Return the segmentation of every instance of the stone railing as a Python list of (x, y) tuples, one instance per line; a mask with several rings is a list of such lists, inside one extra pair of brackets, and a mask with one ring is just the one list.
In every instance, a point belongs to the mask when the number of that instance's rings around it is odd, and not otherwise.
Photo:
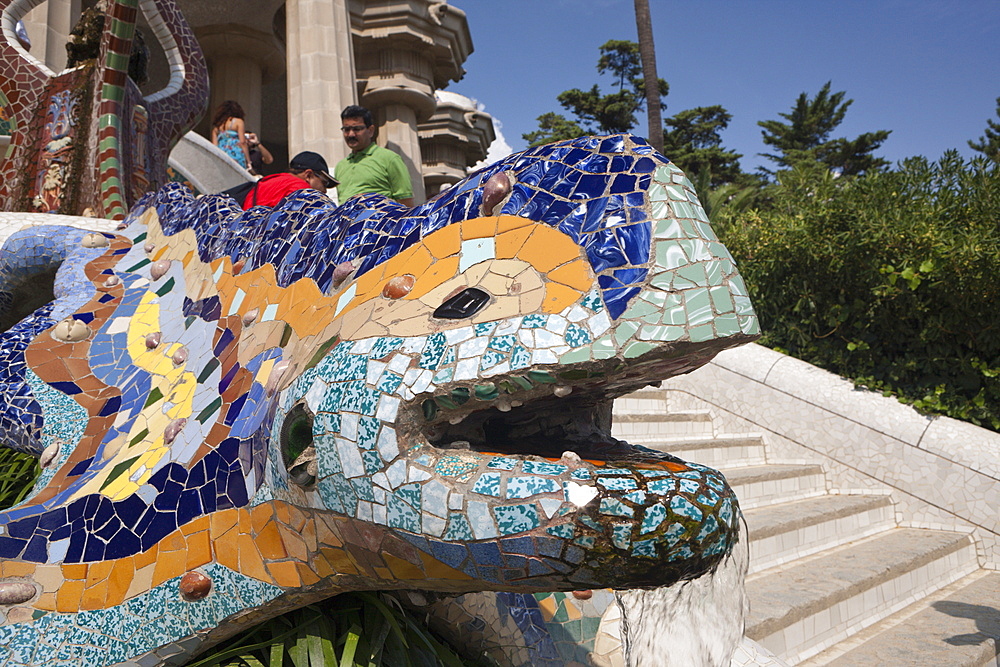
[(821, 463), (826, 467), (831, 493), (875, 492), (892, 494), (900, 525), (971, 531), (979, 547), (980, 565), (993, 570), (1000, 566), (1000, 434), (949, 418), (925, 416), (895, 399), (856, 387), (849, 381), (814, 366), (755, 344), (721, 352), (714, 361), (696, 372), (664, 382), (670, 411), (710, 410), (717, 432), (759, 432), (765, 437), (771, 462)]

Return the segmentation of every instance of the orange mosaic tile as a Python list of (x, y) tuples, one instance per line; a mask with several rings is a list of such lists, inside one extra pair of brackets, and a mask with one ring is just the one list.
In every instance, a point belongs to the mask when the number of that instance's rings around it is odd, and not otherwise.
[(85, 582), (77, 580), (72, 580), (64, 583), (57, 593), (56, 598), (56, 610), (65, 613), (77, 612), (80, 608), (85, 586)]
[(124, 558), (116, 561), (112, 570), (107, 578), (107, 582), (105, 606), (120, 605), (125, 599), (134, 575), (134, 569), (130, 558)]
[(487, 217), (468, 220), (458, 225), (451, 226), (461, 228), (461, 236), (463, 240), (469, 240), (493, 237), (497, 234), (498, 221), (496, 217)]
[(239, 555), (239, 565), (236, 569), (245, 575), (264, 582), (272, 582), (272, 579), (266, 570), (264, 562), (257, 547), (252, 538), (249, 534), (241, 534), (236, 538)]
[(524, 217), (512, 215), (501, 215), (496, 217), (497, 221), (497, 235), (499, 236), (508, 231), (524, 227), (531, 227), (534, 223), (531, 219)]
[(361, 570), (350, 555), (342, 549), (331, 547), (323, 547), (319, 550), (319, 554), (327, 561), (334, 572), (340, 574), (349, 574), (353, 575), (360, 574)]
[(555, 615), (558, 607), (555, 596), (545, 596), (538, 600), (538, 607), (542, 614), (543, 619), (546, 621), (551, 621)]
[(307, 545), (304, 537), (286, 527), (279, 528), (281, 542), (288, 556), (295, 560), (304, 562), (308, 561), (309, 552), (315, 549), (315, 544), (311, 550)]
[(191, 570), (211, 562), (213, 553), (211, 537), (208, 530), (204, 529), (197, 532), (187, 537), (185, 570)]
[(89, 564), (85, 586), (89, 588), (100, 585), (104, 585), (114, 566), (115, 561), (105, 561)]
[(143, 552), (139, 552), (132, 557), (133, 563), (136, 570), (155, 564), (159, 553), (159, 545), (157, 544), (148, 550)]
[(260, 531), (274, 518), (274, 510), (269, 503), (264, 505), (259, 505), (251, 509), (249, 513), (250, 521), (250, 530), (255, 533)]
[[(0, 576), (7, 577), (27, 577), (34, 573), (36, 566), (34, 563), (15, 561), (2, 561), (0, 564)], [(84, 565), (84, 573), (87, 567)]]
[(578, 259), (566, 263), (551, 270), (547, 275), (547, 279), (563, 284), (580, 292), (585, 292), (592, 285), (594, 280), (592, 271), (588, 263), (582, 259)]
[(457, 272), (459, 264), (459, 258), (455, 257), (451, 257), (437, 262), (420, 277), (420, 279), (405, 299), (419, 299), (424, 296), (429, 292), (438, 287), (447, 280), (453, 278)]
[[(451, 257), (459, 252), (462, 233), (459, 225), (452, 225), (439, 230), (423, 239), (422, 244), (436, 260)], [(414, 273), (409, 264), (404, 262), (400, 268), (405, 273)], [(414, 258), (410, 261), (426, 262), (426, 264), (430, 264), (432, 258), (428, 257)], [(412, 268), (419, 268), (424, 264), (419, 264)], [(413, 252), (421, 252), (415, 249)]]
[[(35, 608), (45, 611), (57, 611), (57, 592), (46, 592), (39, 596), (35, 603)], [(8, 621), (10, 617), (8, 613)]]
[(213, 538), (213, 546), (215, 559), (219, 564), (234, 570), (239, 570), (239, 548), (237, 540), (237, 533), (231, 531)]
[(171, 551), (161, 551), (155, 565), (153, 578), (154, 586), (158, 585), (166, 581), (182, 574), (186, 571), (187, 555), (186, 551), (180, 550), (175, 550)]
[(282, 535), (274, 521), (269, 521), (265, 526), (258, 531), (254, 537), (254, 542), (263, 558), (270, 560), (286, 558), (288, 554), (283, 544)]
[(301, 574), (294, 562), (288, 561), (280, 561), (278, 562), (269, 562), (266, 566), (274, 582), (279, 586), (290, 588), (296, 588), (303, 585)]
[(516, 257), (532, 234), (533, 229), (530, 227), (519, 227), (510, 231), (498, 234), (495, 238), (495, 250), (497, 259), (510, 259)]
[(549, 282), (545, 288), (545, 296), (541, 307), (547, 312), (557, 312), (581, 297), (580, 291), (558, 283)]
[(383, 554), (383, 558), (391, 571), (394, 577), (400, 579), (422, 579), (427, 576), (423, 569), (418, 565), (397, 557), (390, 554)]

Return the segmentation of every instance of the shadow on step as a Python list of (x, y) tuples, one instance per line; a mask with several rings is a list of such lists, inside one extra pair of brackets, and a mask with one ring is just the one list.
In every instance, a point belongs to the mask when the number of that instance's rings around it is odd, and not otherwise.
[(934, 602), (931, 606), (939, 612), (958, 618), (966, 618), (975, 622), (978, 632), (957, 635), (944, 639), (948, 644), (959, 646), (979, 645), (992, 639), (996, 645), (1000, 647), (1000, 611), (992, 607), (945, 600)]

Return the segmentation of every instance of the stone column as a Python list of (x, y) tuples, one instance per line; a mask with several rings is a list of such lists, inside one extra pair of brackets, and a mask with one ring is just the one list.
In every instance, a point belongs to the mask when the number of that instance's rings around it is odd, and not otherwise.
[(30, 53), (57, 74), (65, 68), (67, 60), (65, 45), (68, 41), (70, 32), (79, 18), (82, 10), (81, 0), (50, 0), (35, 8), (25, 16), (23, 20), (32, 44)]
[(284, 57), (272, 35), (242, 25), (227, 23), (196, 28), (195, 33), (207, 61), (210, 77), (210, 89), (209, 110), (201, 126), (207, 136), (210, 132), (211, 117), (220, 103), (230, 99), (239, 102), (246, 114), (245, 123), (247, 128), (259, 134), (263, 131), (261, 120), (263, 84), (281, 75), (285, 68)]
[(417, 132), (417, 114), (413, 107), (397, 103), (380, 106), (372, 105), (379, 130), (377, 143), (396, 152), (401, 156), (409, 171), (413, 190), (415, 203), (422, 202), (427, 198), (421, 170), (422, 160), (419, 139)]
[(260, 133), (261, 129), (261, 102), (262, 70), (261, 65), (246, 58), (238, 57), (221, 57), (217, 55), (207, 59), (211, 76), (209, 115), (213, 114), (220, 103), (226, 100), (234, 100), (240, 103), (246, 115), (245, 124), (248, 130)]
[(463, 179), (469, 168), (485, 158), (496, 136), (491, 115), (477, 110), (473, 101), (467, 97), (445, 91), (436, 91), (437, 107), (431, 118), (419, 125), (419, 135), (423, 165), (423, 177), (427, 194), (434, 195)]
[(340, 133), (340, 111), (346, 106), (357, 103), (353, 53), (349, 19), (345, 0), (288, 0), (286, 7), (287, 20), (289, 155), (305, 150), (316, 151), (325, 157), (331, 168), (349, 152)]
[(356, 3), (352, 5), (355, 57), (361, 104), (372, 111), (380, 127), (379, 144), (399, 152), (410, 170), (415, 203), (426, 200), (417, 123), (428, 121), (436, 109), (434, 90), (445, 86), (449, 80), (459, 80), (465, 72), (461, 67), (473, 47), (464, 13), (446, 3), (438, 2), (397, 0), (375, 3)]

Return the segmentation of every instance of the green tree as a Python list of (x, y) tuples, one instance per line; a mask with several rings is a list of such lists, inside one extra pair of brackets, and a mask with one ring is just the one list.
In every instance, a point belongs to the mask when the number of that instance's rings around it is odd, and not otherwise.
[(871, 155), (889, 137), (890, 131), (882, 130), (863, 134), (852, 140), (842, 138), (830, 139), (831, 135), (844, 119), (846, 112), (853, 100), (844, 100), (845, 91), (831, 93), (829, 80), (814, 98), (810, 99), (806, 93), (800, 94), (790, 113), (779, 113), (787, 122), (776, 120), (759, 121), (764, 143), (775, 148), (778, 152), (774, 154), (760, 154), (777, 163), (780, 168), (790, 168), (798, 162), (812, 160), (819, 161), (832, 170), (838, 170), (845, 175), (855, 175), (881, 169), (888, 165), (888, 161)]
[(921, 157), (907, 159), (892, 170), (876, 171), (859, 178), (838, 178), (821, 162), (807, 160), (779, 173), (775, 183), (767, 187), (767, 207), (722, 206), (712, 210), (713, 227), (737, 261), (764, 332), (762, 343), (846, 377), (875, 390), (892, 393), (921, 410), (948, 415), (1000, 431), (1000, 316), (995, 305), (1000, 301), (1000, 283), (993, 278), (1000, 270), (1000, 164), (979, 156), (965, 162), (956, 151), (948, 151), (936, 164)]
[(521, 135), (526, 142), (529, 142), (529, 146), (537, 146), (558, 141), (576, 138), (588, 134), (579, 123), (570, 120), (562, 115), (552, 112), (548, 112), (538, 117), (539, 130)]
[[(644, 108), (644, 85), (638, 44), (630, 41), (610, 40), (601, 46), (597, 69), (599, 74), (608, 74), (614, 77), (618, 90), (604, 95), (597, 84), (588, 90), (572, 89), (560, 93), (557, 98), (561, 106), (572, 113), (574, 119), (550, 112), (538, 117), (539, 130), (521, 136), (533, 146), (592, 133), (610, 133), (629, 132), (636, 124), (636, 113)], [(661, 100), (668, 92), (668, 84), (660, 78), (659, 85)]]
[[(988, 118), (984, 136), (980, 137), (978, 141), (968, 141), (969, 146), (975, 150), (981, 152), (993, 161), (1000, 163), (1000, 123)], [(997, 106), (996, 115), (1000, 118), (1000, 97), (996, 98)]]
[(693, 177), (707, 172), (708, 185), (713, 188), (736, 181), (741, 174), (739, 159), (743, 155), (723, 148), (720, 134), (728, 125), (732, 117), (721, 105), (716, 105), (685, 110), (665, 120), (663, 134), (664, 154), (688, 174)]

